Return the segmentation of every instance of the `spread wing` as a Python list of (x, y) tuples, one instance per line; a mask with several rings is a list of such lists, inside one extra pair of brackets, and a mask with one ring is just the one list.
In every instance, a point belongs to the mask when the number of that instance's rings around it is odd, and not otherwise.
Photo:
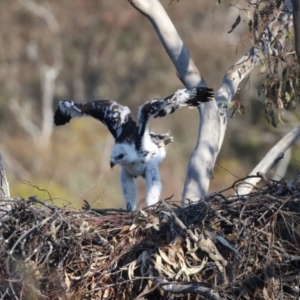
[(136, 125), (135, 121), (131, 117), (129, 108), (121, 105), (114, 101), (108, 100), (97, 100), (84, 103), (74, 103), (73, 101), (61, 100), (55, 113), (54, 118), (54, 122), (57, 126), (66, 124), (74, 117), (90, 116), (98, 120), (104, 124), (109, 130), (113, 136), (116, 140), (121, 138), (129, 132), (130, 133), (135, 130)]
[(212, 89), (201, 87), (190, 89), (190, 90), (185, 89), (181, 89), (177, 91), (173, 94), (163, 99), (155, 99), (145, 103), (139, 110), (138, 116), (139, 126), (138, 132), (140, 136), (143, 135), (147, 127), (148, 122), (152, 118), (162, 117), (168, 114), (172, 113), (177, 109), (183, 106), (196, 107), (202, 103), (210, 101), (214, 98), (214, 94)]

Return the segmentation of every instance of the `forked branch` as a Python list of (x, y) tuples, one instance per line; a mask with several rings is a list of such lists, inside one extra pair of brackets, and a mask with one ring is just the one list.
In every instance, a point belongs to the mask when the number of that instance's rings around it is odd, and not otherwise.
[[(201, 197), (205, 195), (208, 189), (212, 174), (212, 172), (216, 157), (216, 153), (218, 145), (220, 124), (219, 119), (218, 108), (215, 102), (200, 105), (199, 111), (200, 115), (199, 136), (196, 147), (191, 157), (188, 168), (183, 195), (184, 200), (187, 198), (193, 201), (197, 201)], [(197, 86), (206, 86), (206, 83), (190, 57), (189, 53), (170, 19), (159, 0), (131, 0), (128, 2), (133, 6), (150, 20), (160, 39), (177, 70), (179, 77), (187, 88), (193, 88)]]
[(180, 37), (177, 31), (165, 10), (161, 4), (159, 0), (128, 0), (129, 3), (140, 12), (147, 17), (152, 24), (161, 41), (172, 61), (181, 79), (187, 88), (193, 88), (197, 86), (206, 86), (206, 84), (200, 73), (191, 58), (188, 51)]
[[(238, 87), (241, 82), (253, 69), (257, 65), (261, 63), (261, 57), (277, 56), (281, 54), (287, 32), (291, 29), (292, 21), (292, 8), (290, 0), (287, 0), (282, 10), (265, 28), (262, 32), (259, 39), (254, 46), (233, 65), (229, 68), (215, 97), (216, 101), (199, 107), (200, 119), (198, 141), (190, 160), (187, 172), (183, 194), (183, 204), (187, 204), (190, 201), (197, 201), (205, 196), (207, 192), (211, 178), (214, 165), (224, 139), (228, 120), (228, 104), (236, 92)], [(180, 77), (187, 88), (191, 88), (198, 85), (206, 86), (205, 82), (190, 57), (188, 52), (166, 12), (158, 0), (131, 0), (130, 3), (150, 20), (154, 27), (161, 41), (175, 66)], [(272, 41), (277, 40), (276, 46), (272, 47)], [(275, 38), (280, 30), (281, 38)]]
[[(249, 175), (255, 175), (259, 172), (267, 173), (276, 163), (278, 158), (280, 154), (284, 152), (291, 147), (300, 136), (300, 125), (292, 130), (281, 139), (266, 155), (255, 168), (251, 171)], [(241, 195), (248, 194), (252, 191), (253, 187), (259, 182), (261, 178), (257, 177), (249, 178), (244, 181), (244, 183), (239, 186), (236, 192), (237, 195)]]

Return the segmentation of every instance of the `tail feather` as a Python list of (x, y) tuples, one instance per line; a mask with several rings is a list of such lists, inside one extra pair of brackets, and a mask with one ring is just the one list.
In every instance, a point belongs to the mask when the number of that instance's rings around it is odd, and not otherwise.
[(164, 134), (157, 134), (153, 132), (150, 132), (150, 136), (152, 140), (155, 144), (160, 145), (162, 143), (164, 144), (162, 145), (167, 145), (172, 142), (174, 141), (173, 137), (168, 134), (170, 133)]
[(174, 138), (173, 140), (173, 137), (166, 137), (163, 139), (164, 145), (168, 145), (169, 143), (173, 142)]

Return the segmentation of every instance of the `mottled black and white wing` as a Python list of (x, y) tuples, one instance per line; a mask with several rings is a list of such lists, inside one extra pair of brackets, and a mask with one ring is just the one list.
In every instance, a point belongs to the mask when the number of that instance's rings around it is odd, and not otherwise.
[(214, 97), (214, 91), (210, 88), (202, 87), (198, 87), (193, 89), (187, 90), (189, 89), (181, 89), (177, 91), (173, 94), (161, 100), (166, 102), (165, 107), (159, 110), (159, 111), (154, 117), (154, 118), (158, 117), (162, 117), (168, 114), (172, 113), (177, 109), (183, 106), (188, 106), (191, 108), (196, 107), (203, 103), (211, 101)]
[(57, 126), (66, 124), (73, 118), (77, 117), (90, 116), (98, 120), (104, 124), (109, 130), (115, 139), (119, 138), (126, 133), (123, 131), (131, 131), (135, 129), (136, 124), (131, 117), (129, 108), (121, 105), (114, 101), (108, 100), (97, 100), (84, 103), (74, 103), (73, 101), (61, 100), (55, 113), (54, 118), (54, 122)]
[(199, 87), (189, 90), (185, 89), (181, 89), (169, 96), (165, 98), (161, 99), (155, 99), (147, 102), (142, 106), (140, 107), (138, 115), (139, 127), (138, 131), (139, 135), (143, 135), (146, 129), (148, 121), (152, 118), (162, 117), (172, 113), (177, 109), (183, 106), (196, 107), (202, 103), (211, 101), (214, 97), (213, 89), (207, 88)]

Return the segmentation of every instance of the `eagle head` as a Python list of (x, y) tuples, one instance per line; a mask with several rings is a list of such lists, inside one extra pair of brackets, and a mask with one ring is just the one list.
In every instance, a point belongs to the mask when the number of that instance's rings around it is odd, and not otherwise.
[(110, 163), (111, 168), (118, 164), (123, 165), (130, 164), (134, 160), (132, 156), (134, 151), (134, 150), (130, 145), (126, 144), (115, 144), (112, 150), (111, 156)]

